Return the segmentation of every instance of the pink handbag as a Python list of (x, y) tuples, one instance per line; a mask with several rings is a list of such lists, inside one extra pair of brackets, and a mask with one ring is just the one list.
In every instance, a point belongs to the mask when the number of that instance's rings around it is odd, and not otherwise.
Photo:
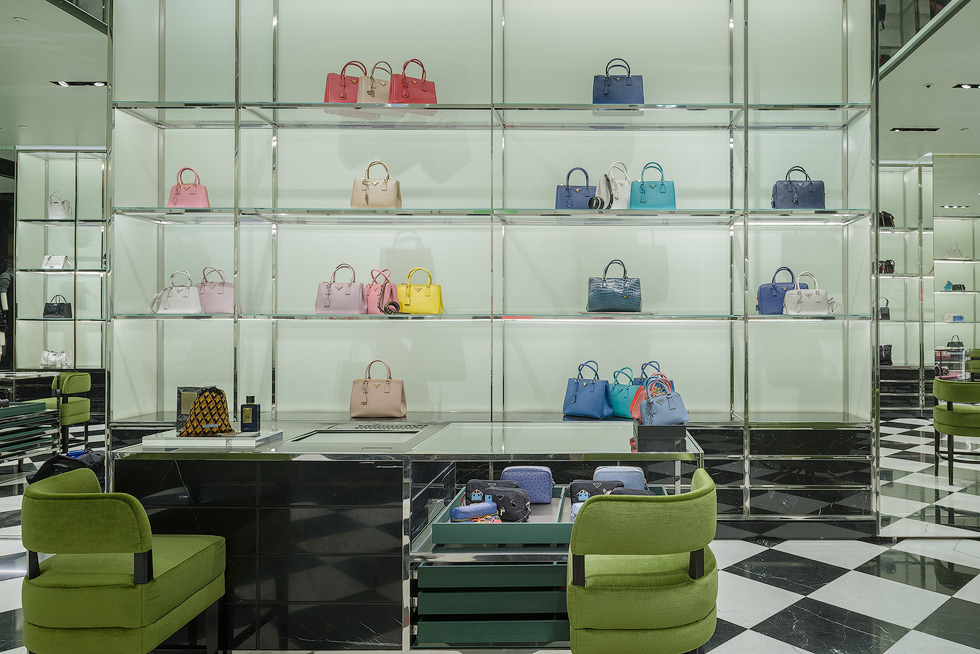
[[(348, 264), (344, 263), (337, 266), (334, 271), (329, 282), (320, 282), (318, 290), (315, 308), (315, 313), (319, 315), (354, 315), (367, 313), (367, 301), (363, 284), (356, 282), (356, 276), (353, 268)], [(351, 281), (346, 283), (336, 283), (337, 272), (345, 268), (351, 271), (352, 277)]]
[(367, 300), (367, 313), (373, 315), (394, 314), (399, 312), (399, 307), (396, 286), (390, 282), (390, 269), (386, 268), (381, 270), (376, 269), (372, 270), (372, 282), (366, 286)]
[(356, 103), (358, 99), (358, 88), (360, 75), (346, 76), (346, 67), (353, 66), (359, 68), (363, 75), (367, 76), (367, 69), (361, 61), (352, 60), (345, 64), (340, 74), (330, 72), (327, 77), (324, 99), (324, 103)]
[[(192, 168), (186, 167), (180, 170), (177, 177), (178, 183), (171, 188), (170, 194), (167, 206), (175, 208), (210, 208), (208, 195), (206, 187), (200, 183), (200, 177)], [(186, 184), (182, 182), (182, 176), (185, 171), (190, 171), (194, 173), (195, 179), (192, 184)]]
[[(427, 80), (424, 66), (420, 60), (412, 59), (404, 63), (402, 75), (392, 75), (389, 94), (389, 104), (437, 104), (435, 83)], [(418, 64), (422, 70), (422, 78), (411, 78), (406, 75), (407, 66), (412, 63)]]
[[(223, 271), (213, 267), (204, 267), (203, 272), (203, 281), (197, 285), (199, 292), (203, 313), (208, 314), (233, 314), (235, 305), (234, 285), (226, 282)], [(221, 281), (208, 281), (208, 274), (217, 273)]]

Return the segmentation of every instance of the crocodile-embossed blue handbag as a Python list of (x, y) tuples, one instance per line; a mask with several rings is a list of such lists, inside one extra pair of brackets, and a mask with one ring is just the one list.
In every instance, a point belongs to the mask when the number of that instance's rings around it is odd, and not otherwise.
[[(566, 209), (589, 209), (589, 202), (596, 194), (596, 186), (589, 186), (589, 180), (587, 171), (583, 168), (579, 167), (574, 167), (567, 173), (565, 185), (557, 185), (555, 207), (557, 210)], [(585, 186), (576, 186), (570, 185), (570, 175), (576, 171), (581, 171), (585, 176)]]
[[(646, 165), (641, 173), (641, 180), (632, 182), (630, 194), (630, 210), (676, 210), (676, 202), (674, 182), (670, 181), (665, 181), (663, 169), (659, 163), (651, 162)], [(659, 171), (661, 175), (661, 181), (645, 182), (645, 171), (652, 168)]]
[[(642, 307), (641, 291), (639, 278), (628, 278), (625, 265), (620, 259), (614, 259), (607, 264), (602, 277), (590, 277), (588, 283), (587, 312), (640, 312)], [(608, 268), (614, 264), (619, 264), (624, 269), (622, 278), (607, 278)]]
[[(689, 415), (679, 394), (671, 390), (666, 383), (658, 379), (651, 379), (646, 383), (647, 399), (641, 403), (641, 424), (649, 426), (676, 425), (686, 423), (689, 419)], [(658, 386), (666, 391), (666, 394), (655, 395), (652, 388)]]
[[(632, 76), (629, 65), (623, 58), (614, 58), (608, 62), (604, 75), (594, 75), (593, 92), (593, 104), (644, 104), (643, 80), (641, 75)], [(626, 75), (611, 75), (610, 71), (616, 68), (626, 69)]]
[[(777, 181), (773, 186), (772, 195), (772, 209), (816, 209), (820, 210), (825, 209), (825, 187), (823, 181), (813, 180), (802, 166), (794, 166), (788, 171), (784, 180)], [(805, 175), (805, 180), (795, 181), (791, 179), (792, 173), (799, 171)]]
[[(642, 386), (633, 382), (633, 370), (627, 367), (615, 372), (613, 378), (613, 382), (610, 388), (610, 394), (614, 417), (631, 418), (630, 405), (636, 393)], [(620, 383), (619, 378), (621, 375), (625, 377), (625, 383)]]
[[(563, 405), (563, 415), (596, 419), (607, 419), (612, 417), (613, 413), (611, 403), (608, 381), (599, 379), (598, 365), (595, 361), (588, 361), (578, 366), (578, 377), (568, 379)], [(593, 372), (593, 379), (583, 379), (583, 368)]]
[(529, 493), (531, 504), (548, 504), (552, 502), (553, 496), (554, 482), (551, 469), (545, 466), (508, 466), (501, 472), (501, 480), (508, 481), (516, 481), (520, 487)]
[[(787, 291), (795, 289), (795, 276), (792, 270), (784, 266), (777, 269), (773, 276), (771, 283), (760, 285), (757, 294), (758, 312), (762, 315), (782, 315), (784, 298)], [(781, 271), (788, 271), (792, 279), (788, 282), (776, 282), (776, 278)], [(800, 283), (799, 288), (803, 289), (808, 288), (806, 284)]]

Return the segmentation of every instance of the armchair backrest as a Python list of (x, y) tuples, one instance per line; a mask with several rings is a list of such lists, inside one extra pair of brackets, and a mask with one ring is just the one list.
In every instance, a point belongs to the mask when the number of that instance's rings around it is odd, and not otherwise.
[(102, 493), (96, 476), (90, 469), (80, 469), (58, 475), (30, 484), (25, 491), (22, 509), (22, 540), (26, 550), (54, 554), (112, 553), (141, 553), (152, 549), (152, 536), (146, 512), (135, 497), (122, 493)]
[(85, 393), (91, 390), (91, 377), (90, 373), (71, 372), (60, 373), (55, 382), (59, 387), (60, 392), (65, 395)]
[(980, 403), (980, 383), (967, 381), (952, 381), (936, 379), (933, 382), (933, 394), (939, 400), (944, 402), (963, 403)]
[(702, 468), (694, 473), (691, 492), (670, 496), (652, 496), (603, 495), (590, 498), (580, 509), (575, 520), (570, 541), (570, 555), (602, 554), (607, 555), (658, 555), (691, 552), (704, 548), (713, 540), (716, 532), (717, 504), (714, 482)]

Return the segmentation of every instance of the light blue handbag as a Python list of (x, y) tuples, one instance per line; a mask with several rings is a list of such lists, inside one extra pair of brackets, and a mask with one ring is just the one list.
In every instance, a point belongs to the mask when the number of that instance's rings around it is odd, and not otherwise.
[[(588, 361), (578, 366), (578, 377), (568, 379), (563, 405), (563, 415), (597, 419), (606, 419), (613, 416), (608, 381), (599, 379), (598, 364), (594, 361)], [(593, 379), (583, 379), (583, 368), (595, 373)]]
[[(657, 209), (668, 210), (676, 210), (676, 204), (674, 181), (665, 181), (664, 172), (660, 164), (653, 162), (646, 164), (641, 174), (641, 180), (632, 182), (630, 200), (630, 210), (653, 210)], [(645, 182), (645, 171), (650, 168), (658, 170), (661, 174), (661, 181)]]
[[(613, 378), (613, 383), (610, 388), (611, 401), (614, 417), (631, 418), (630, 405), (636, 393), (640, 389), (640, 385), (632, 382), (633, 372), (631, 368), (625, 367), (615, 372)], [(626, 379), (626, 383), (619, 383), (618, 379), (619, 375), (624, 375)]]
[[(641, 404), (641, 424), (647, 426), (676, 425), (686, 423), (689, 419), (689, 415), (680, 396), (676, 391), (672, 391), (666, 383), (658, 379), (649, 379), (645, 385), (647, 397)], [(654, 395), (652, 389), (656, 385), (665, 390), (666, 394)]]
[(598, 481), (611, 481), (613, 480), (622, 482), (625, 489), (640, 490), (646, 490), (646, 484), (645, 475), (642, 468), (631, 466), (598, 466), (594, 473), (593, 480)]

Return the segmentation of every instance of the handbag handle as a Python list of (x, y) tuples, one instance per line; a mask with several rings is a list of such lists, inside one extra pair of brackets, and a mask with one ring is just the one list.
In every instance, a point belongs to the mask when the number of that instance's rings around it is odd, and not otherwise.
[(800, 291), (800, 281), (804, 276), (808, 276), (812, 279), (814, 283), (814, 288), (811, 290), (819, 290), (819, 286), (816, 277), (811, 272), (807, 271), (802, 271), (797, 277), (795, 281), (795, 289)]
[(221, 270), (211, 266), (207, 266), (202, 270), (203, 278), (203, 283), (208, 283), (208, 275), (214, 273), (218, 273), (221, 280), (220, 284), (225, 284), (226, 280), (224, 272)]
[[(626, 60), (622, 58), (614, 58), (608, 62), (605, 73), (605, 77), (608, 79), (610, 75), (610, 69), (615, 68), (624, 68), (627, 72), (627, 77), (630, 78), (631, 74), (630, 66)], [(623, 62), (620, 64), (614, 63), (616, 62)]]
[(648, 366), (654, 368), (657, 373), (661, 372), (660, 363), (654, 360), (644, 363), (641, 367), (641, 371), (640, 376), (642, 380), (647, 378), (645, 370)]
[(410, 59), (403, 64), (402, 81), (403, 90), (402, 93), (402, 98), (409, 98), (408, 87), (408, 80), (406, 76), (407, 66), (412, 63), (418, 64), (422, 71), (421, 81), (422, 83), (422, 90), (427, 91), (426, 71), (422, 62), (418, 59)]
[(796, 278), (792, 270), (787, 267), (783, 266), (777, 269), (774, 274), (771, 283), (774, 284), (776, 283), (776, 278), (780, 272), (785, 271), (789, 272), (791, 276), (791, 282), (795, 284), (796, 282)]
[(805, 177), (805, 181), (812, 181), (809, 175), (805, 169), (801, 166), (794, 166), (787, 171), (785, 178), (786, 182), (792, 181), (791, 178), (792, 173), (797, 171), (803, 173)]
[[(178, 172), (177, 177), (178, 186), (184, 186), (185, 188), (192, 185), (196, 186), (200, 184), (200, 178), (194, 169), (188, 167), (184, 167)], [(193, 184), (187, 184), (182, 181), (182, 176), (185, 171), (190, 171), (194, 173), (195, 179)]]
[(618, 383), (618, 376), (622, 374), (623, 375), (627, 375), (627, 381), (626, 385), (628, 386), (632, 384), (633, 376), (634, 374), (632, 368), (628, 367), (624, 367), (614, 373), (613, 378), (614, 383)]
[(578, 370), (578, 375), (577, 379), (583, 379), (582, 373), (584, 368), (586, 368), (594, 373), (594, 377), (592, 381), (599, 381), (598, 364), (595, 360), (589, 360), (579, 365)]
[(346, 284), (352, 284), (356, 282), (356, 274), (352, 266), (346, 263), (342, 263), (336, 267), (330, 279), (330, 283), (332, 284), (336, 283), (336, 278), (337, 272), (343, 269), (347, 269), (351, 271), (352, 277), (350, 281)]
[(371, 370), (372, 366), (376, 363), (381, 363), (385, 366), (387, 375), (386, 379), (389, 383), (392, 379), (392, 375), (391, 372), (390, 367), (385, 361), (378, 359), (370, 362), (367, 366), (365, 373), (365, 380), (371, 379)]
[(57, 303), (58, 298), (61, 298), (62, 302), (63, 303), (67, 304), (68, 302), (64, 295), (58, 294), (54, 296), (51, 299), (49, 303)]
[(670, 392), (674, 391), (673, 390), (673, 384), (667, 377), (664, 373), (657, 372), (644, 379), (644, 383), (652, 379), (658, 379), (664, 383)]
[(623, 279), (627, 279), (627, 274), (626, 267), (623, 261), (619, 259), (614, 259), (608, 263), (604, 270), (603, 275), (603, 280), (606, 280), (609, 267), (615, 264), (619, 264), (623, 269)]
[(345, 80), (346, 76), (346, 68), (352, 65), (358, 67), (362, 72), (366, 76), (367, 72), (366, 66), (361, 62), (357, 60), (352, 60), (347, 62), (342, 69), (341, 74), (342, 79)]
[(651, 389), (654, 387), (659, 386), (665, 390), (668, 395), (672, 392), (668, 383), (657, 377), (651, 377), (644, 382), (644, 387), (648, 398), (654, 397)]
[(622, 172), (628, 184), (631, 182), (628, 174), (626, 165), (622, 161), (617, 161), (612, 163), (607, 173), (611, 180), (616, 179), (613, 173), (614, 170), (618, 170)]
[[(372, 283), (377, 284), (386, 283), (390, 283), (390, 277), (391, 271), (388, 267), (384, 269), (373, 269), (371, 274), (372, 278)], [(378, 280), (383, 277), (383, 282)]]
[(370, 162), (365, 172), (365, 180), (371, 179), (370, 174), (371, 168), (375, 165), (379, 165), (383, 166), (386, 172), (386, 175), (384, 179), (385, 182), (389, 181), (390, 177), (390, 172), (388, 166), (384, 162), (377, 160)]
[(879, 298), (882, 299), (885, 301), (885, 307), (889, 307), (889, 301), (887, 298), (883, 297)]
[[(665, 179), (664, 172), (662, 167), (659, 163), (655, 162), (648, 162), (644, 167), (641, 173), (641, 183), (645, 183), (645, 170), (652, 168), (660, 171), (661, 175), (661, 184)], [(641, 188), (642, 191), (642, 185)]]
[(188, 271), (184, 270), (178, 270), (171, 274), (170, 279), (170, 287), (177, 287), (178, 285), (174, 283), (175, 276), (182, 274), (186, 276), (189, 282), (183, 287), (189, 287), (193, 285), (192, 279)]
[[(383, 71), (389, 72), (389, 83), (393, 72), (391, 65), (387, 62), (382, 60), (377, 62), (372, 68), (368, 76), (370, 81), (370, 87), (367, 92), (368, 96), (375, 97), (375, 79), (374, 75), (376, 70), (381, 66)], [(383, 69), (382, 65), (388, 67)]]
[(426, 285), (432, 285), (432, 281), (433, 281), (431, 273), (426, 269), (421, 267), (416, 267), (418, 268), (414, 268), (409, 272), (407, 280), (408, 286), (413, 285), (411, 280), (413, 275), (418, 272), (424, 272), (427, 274), (428, 278)]
[(566, 190), (566, 194), (570, 192), (570, 178), (571, 174), (577, 170), (583, 172), (586, 182), (584, 187), (589, 187), (589, 179), (587, 171), (581, 167), (573, 167), (568, 173), (566, 177), (566, 182), (565, 186)]

